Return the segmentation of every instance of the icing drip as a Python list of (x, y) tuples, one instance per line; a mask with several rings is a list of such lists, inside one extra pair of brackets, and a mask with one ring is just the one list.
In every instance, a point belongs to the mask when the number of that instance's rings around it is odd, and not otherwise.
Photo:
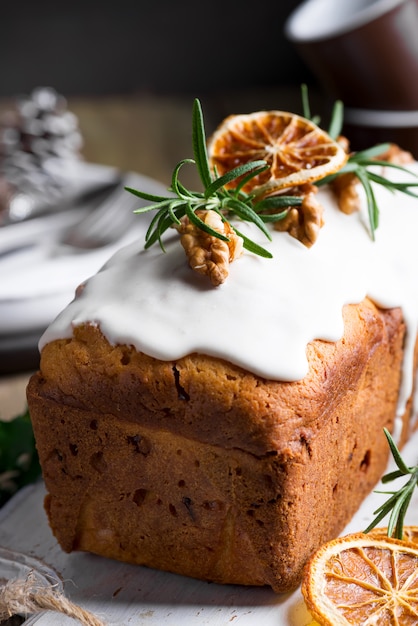
[[(316, 243), (309, 249), (286, 233), (272, 232), (273, 242), (268, 242), (252, 224), (240, 224), (238, 228), (273, 253), (273, 259), (265, 259), (246, 252), (231, 265), (229, 279), (222, 285), (214, 289), (207, 279), (190, 270), (176, 233), (169, 233), (165, 241), (166, 254), (162, 253), (158, 245), (144, 252), (142, 240), (121, 250), (98, 273), (88, 281), (82, 295), (74, 300), (58, 317), (41, 338), (40, 347), (55, 339), (71, 336), (73, 326), (89, 321), (98, 324), (110, 342), (132, 344), (138, 350), (163, 360), (177, 359), (194, 351), (223, 358), (268, 379), (289, 381), (302, 379), (307, 372), (306, 344), (315, 338), (336, 342), (343, 334), (342, 308), (346, 304), (355, 304), (367, 296), (383, 308), (402, 307), (408, 330), (398, 414), (401, 415), (412, 388), (413, 355), (418, 319), (418, 282), (415, 275), (418, 264), (418, 200), (400, 193), (394, 194), (381, 187), (376, 187), (375, 192), (380, 212), (380, 222), (373, 242), (370, 236), (366, 207), (356, 214), (346, 216), (337, 209), (334, 196), (328, 188), (321, 188), (316, 196), (324, 207), (325, 224)], [(395, 170), (397, 180), (410, 176)], [(410, 167), (418, 175), (418, 165)]]

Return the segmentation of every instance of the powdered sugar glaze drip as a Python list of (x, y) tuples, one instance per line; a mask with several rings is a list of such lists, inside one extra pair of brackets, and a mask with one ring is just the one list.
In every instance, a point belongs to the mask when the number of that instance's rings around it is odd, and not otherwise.
[[(176, 233), (169, 234), (165, 243), (167, 253), (162, 253), (158, 245), (145, 252), (140, 241), (118, 252), (97, 275), (90, 279), (82, 293), (58, 317), (41, 338), (40, 347), (57, 338), (70, 337), (74, 326), (90, 321), (98, 324), (110, 342), (132, 344), (138, 350), (163, 360), (177, 359), (194, 351), (220, 357), (268, 379), (290, 381), (302, 379), (307, 372), (306, 344), (315, 338), (336, 342), (343, 334), (342, 310), (344, 305), (357, 303), (367, 295), (382, 307), (402, 307), (408, 330), (402, 390), (399, 407), (401, 413), (412, 388), (413, 351), (418, 321), (418, 246), (415, 241), (418, 230), (418, 200), (403, 194), (394, 194), (379, 186), (375, 190), (380, 212), (380, 219), (374, 242), (370, 237), (366, 207), (359, 213), (347, 216), (338, 210), (330, 189), (321, 188), (317, 197), (324, 207), (325, 224), (315, 245), (309, 249), (286, 233), (272, 232), (273, 242), (269, 242), (250, 225), (240, 223), (239, 228), (273, 253), (273, 259), (264, 259), (247, 252), (231, 265), (229, 279), (219, 287), (213, 288), (207, 279), (190, 270)], [(396, 180), (410, 176), (396, 170)], [(418, 174), (418, 164), (410, 167), (412, 174)], [(387, 177), (395, 175), (385, 171)]]

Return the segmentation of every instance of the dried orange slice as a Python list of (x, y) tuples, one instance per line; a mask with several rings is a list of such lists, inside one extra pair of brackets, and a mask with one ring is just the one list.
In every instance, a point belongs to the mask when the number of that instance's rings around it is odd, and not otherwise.
[[(403, 526), (403, 541), (406, 541), (410, 543), (414, 543), (418, 545), (418, 526)], [(377, 538), (387, 538), (387, 528), (385, 527), (380, 528), (375, 528), (369, 531), (368, 535)]]
[(418, 545), (390, 538), (376, 538), (368, 534), (358, 533), (333, 540), (321, 547), (312, 557), (307, 566), (302, 583), (302, 592), (308, 609), (313, 617), (322, 626), (416, 626), (418, 622)]
[[(242, 164), (260, 159), (265, 160), (271, 167), (253, 178), (242, 188), (246, 192), (254, 191), (257, 195), (263, 196), (272, 194), (287, 188), (313, 182), (337, 171), (343, 167), (347, 159), (347, 154), (341, 145), (310, 120), (292, 113), (280, 111), (262, 111), (249, 114), (233, 115), (226, 118), (214, 133), (208, 143), (208, 155), (211, 168), (219, 176)], [(236, 180), (229, 185), (236, 186)]]

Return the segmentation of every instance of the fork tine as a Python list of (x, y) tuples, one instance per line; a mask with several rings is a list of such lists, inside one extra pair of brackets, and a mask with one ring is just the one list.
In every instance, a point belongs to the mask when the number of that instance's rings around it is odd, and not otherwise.
[(125, 190), (125, 186), (129, 186), (126, 178), (124, 178), (121, 183), (103, 203), (97, 207), (70, 230), (65, 237), (62, 243), (76, 247), (86, 249), (105, 245), (122, 237), (132, 223), (139, 218), (133, 212), (134, 208), (138, 208), (139, 199)]

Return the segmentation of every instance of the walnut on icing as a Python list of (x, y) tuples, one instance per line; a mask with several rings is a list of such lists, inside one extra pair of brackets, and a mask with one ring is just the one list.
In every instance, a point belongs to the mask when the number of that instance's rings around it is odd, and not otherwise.
[(337, 177), (333, 180), (331, 185), (334, 193), (336, 196), (339, 209), (344, 213), (348, 215), (360, 210), (361, 204), (360, 196), (358, 192), (358, 187), (359, 181), (357, 176), (351, 172), (347, 172)]
[[(346, 214), (351, 214), (359, 210), (361, 206), (361, 201), (359, 193), (359, 178), (352, 172), (347, 172), (341, 174), (334, 179), (331, 184), (332, 189), (336, 196), (339, 209)], [(395, 144), (390, 144), (387, 151), (379, 155), (378, 160), (400, 165), (405, 165), (414, 161), (413, 155), (409, 152), (404, 150)], [(338, 138), (339, 143), (343, 146), (347, 153), (349, 153), (350, 148), (348, 139), (342, 136)]]
[[(215, 210), (199, 210), (195, 213), (205, 224), (229, 238), (228, 243), (205, 232), (190, 222), (186, 216), (181, 219), (181, 223), (177, 228), (181, 236), (181, 241), (191, 268), (197, 272), (208, 276), (215, 287), (221, 284), (228, 278), (230, 263), (240, 256), (243, 250), (243, 239), (237, 235), (228, 222), (224, 221)], [(324, 208), (315, 196), (318, 190), (316, 184), (308, 183), (294, 188), (289, 192), (302, 198), (301, 206), (290, 207), (285, 218), (273, 223), (274, 230), (288, 233), (309, 248), (317, 241), (320, 230), (324, 224)], [(359, 178), (352, 172), (346, 172), (337, 176), (330, 184), (332, 190), (336, 197), (339, 209), (346, 214), (352, 214), (361, 208), (361, 198), (359, 192)], [(406, 164), (414, 161), (412, 154), (403, 150), (395, 144), (391, 144), (388, 150), (377, 158), (389, 163)], [(350, 154), (350, 145), (347, 137), (341, 136), (337, 140), (347, 153)]]
[(196, 214), (207, 226), (228, 237), (229, 241), (222, 240), (204, 231), (191, 222), (187, 216), (182, 217), (180, 225), (176, 227), (181, 236), (181, 243), (186, 253), (191, 268), (197, 272), (208, 276), (214, 286), (218, 286), (224, 282), (229, 274), (229, 266), (232, 261), (240, 256), (243, 250), (243, 239), (238, 236), (227, 222), (223, 221), (221, 217), (215, 210), (197, 210)]
[(396, 144), (390, 144), (388, 150), (384, 153), (380, 155), (380, 159), (389, 163), (399, 164), (400, 165), (413, 163), (415, 159), (411, 152), (404, 150)]
[[(230, 263), (241, 255), (243, 248), (266, 259), (273, 255), (258, 242), (240, 234), (229, 220), (231, 214), (254, 225), (271, 241), (270, 228), (288, 233), (310, 248), (318, 239), (320, 230), (324, 224), (323, 208), (315, 196), (317, 186), (327, 184), (334, 193), (340, 210), (348, 214), (358, 211), (361, 206), (359, 189), (362, 185), (366, 193), (370, 234), (372, 241), (379, 222), (379, 211), (371, 183), (413, 195), (418, 182), (400, 183), (367, 169), (379, 161), (383, 171), (396, 163), (396, 167), (402, 169), (401, 163), (413, 161), (412, 156), (395, 146), (388, 144), (381, 144), (359, 152), (352, 152), (347, 137), (337, 134), (342, 125), (342, 104), (335, 107), (329, 134), (321, 130), (310, 119), (279, 111), (264, 111), (248, 115), (229, 116), (215, 133), (216, 140), (207, 143), (200, 103), (196, 98), (193, 109), (193, 139), (194, 159), (185, 159), (179, 162), (173, 172), (169, 196), (152, 196), (148, 193), (126, 188), (149, 204), (134, 211), (140, 214), (154, 210), (158, 211), (146, 233), (145, 249), (158, 242), (164, 251), (162, 238), (166, 230), (174, 226), (178, 231), (191, 268), (201, 274), (208, 276), (213, 286), (221, 285), (228, 276)], [(189, 190), (182, 185), (179, 179), (180, 170), (187, 163), (193, 163), (197, 168), (204, 189), (203, 193)], [(244, 140), (247, 134), (251, 141)]]
[(303, 192), (302, 203), (299, 207), (292, 207), (284, 219), (274, 223), (274, 229), (282, 232), (286, 231), (292, 236), (297, 239), (307, 247), (311, 247), (315, 242), (324, 223), (323, 216), (324, 209), (315, 196), (317, 188), (314, 184), (306, 185), (301, 188)]
[[(349, 215), (359, 210), (361, 206), (360, 196), (358, 192), (358, 185), (359, 181), (357, 176), (352, 172), (346, 172), (336, 177), (331, 183), (331, 187), (336, 197), (338, 206), (341, 211), (346, 214)], [(337, 140), (347, 154), (350, 154), (350, 143), (347, 137), (340, 135)]]

